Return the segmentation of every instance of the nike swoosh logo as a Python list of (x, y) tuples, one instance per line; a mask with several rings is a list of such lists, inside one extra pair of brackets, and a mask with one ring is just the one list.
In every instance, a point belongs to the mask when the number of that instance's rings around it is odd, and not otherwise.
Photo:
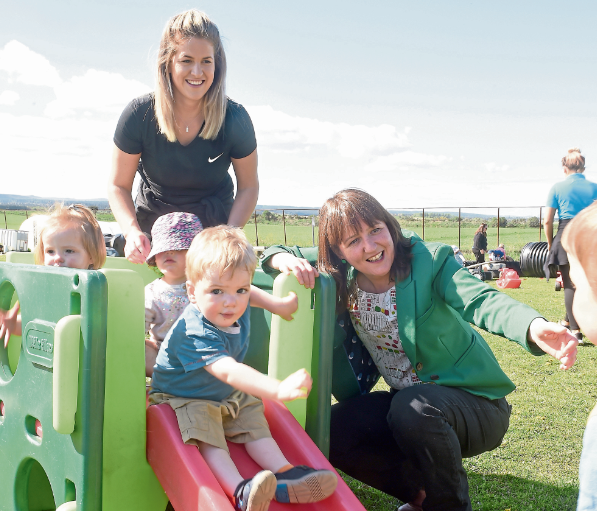
[(208, 157), (208, 162), (211, 163), (215, 161), (224, 154), (222, 152), (221, 154), (212, 159), (211, 157)]

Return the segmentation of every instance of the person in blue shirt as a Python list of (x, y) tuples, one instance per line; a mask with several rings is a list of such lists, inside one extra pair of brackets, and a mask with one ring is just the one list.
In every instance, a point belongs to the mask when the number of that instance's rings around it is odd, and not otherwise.
[[(337, 486), (337, 475), (332, 471), (290, 465), (270, 433), (261, 398), (286, 401), (308, 396), (313, 380), (304, 368), (280, 382), (242, 363), (248, 348), (250, 325), (250, 301), (252, 306), (264, 308), (290, 321), (298, 307), (295, 293), (283, 298), (274, 297), (250, 284), (258, 261), (242, 230), (222, 225), (206, 229), (195, 237), (186, 255), (187, 290), (190, 303), (173, 326), (162, 343), (154, 366), (150, 404), (168, 403), (175, 411), (183, 441), (196, 446), (225, 493), (233, 499), (236, 511), (266, 511), (272, 499), (288, 503), (306, 503), (319, 501), (331, 495)], [(230, 457), (226, 440), (244, 444), (248, 455), (264, 469), (252, 478), (244, 480)]]
[[(569, 274), (569, 264), (566, 252), (561, 243), (561, 237), (568, 223), (581, 211), (597, 200), (597, 184), (587, 180), (583, 174), (585, 167), (585, 159), (579, 148), (568, 149), (568, 154), (562, 158), (563, 169), (566, 179), (553, 185), (549, 192), (546, 204), (547, 208), (544, 222), (544, 226), (549, 252), (544, 268), (546, 277), (549, 278), (550, 266), (558, 266), (561, 273), (564, 286), (566, 315), (561, 324), (569, 328), (579, 341), (582, 341), (583, 337), (572, 310), (575, 289)], [(557, 233), (554, 238), (553, 233), (554, 215), (557, 210), (559, 221)]]

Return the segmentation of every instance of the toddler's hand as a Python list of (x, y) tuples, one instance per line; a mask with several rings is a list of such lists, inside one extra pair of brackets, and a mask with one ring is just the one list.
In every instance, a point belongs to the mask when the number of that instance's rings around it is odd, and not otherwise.
[(280, 302), (276, 313), (281, 317), (287, 321), (293, 320), (292, 314), (297, 311), (298, 307), (298, 297), (294, 292), (290, 292), (288, 296), (280, 298)]
[(19, 302), (17, 302), (12, 309), (7, 311), (0, 309), (0, 339), (4, 334), (4, 348), (6, 349), (8, 345), (11, 335), (14, 334), (17, 329), (18, 323), (18, 312), (20, 308)]
[(279, 385), (277, 399), (280, 401), (290, 401), (299, 398), (306, 398), (311, 390), (312, 384), (312, 379), (308, 372), (304, 369), (300, 369), (283, 380)]

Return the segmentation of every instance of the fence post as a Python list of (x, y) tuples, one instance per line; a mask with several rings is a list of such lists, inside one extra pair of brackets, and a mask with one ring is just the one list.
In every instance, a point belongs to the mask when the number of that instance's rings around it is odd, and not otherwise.
[(283, 218), (284, 239), (284, 245), (287, 246), (286, 226), (285, 223), (285, 211), (283, 208), (282, 212)]
[(313, 215), (312, 218), (312, 245), (314, 248), (315, 244), (315, 215)]
[(425, 208), (423, 208), (422, 211), (422, 236), (423, 242), (425, 239)]
[(459, 208), (458, 213), (458, 247), (460, 251), (461, 243), (461, 208)]
[(497, 211), (497, 244), (499, 247), (499, 242), (500, 224), (500, 209), (498, 206)]
[(258, 235), (257, 223), (257, 219), (256, 210), (254, 210), (254, 222), (255, 228), (256, 242), (256, 246), (259, 246)]
[(26, 215), (26, 219), (28, 219), (28, 212), (29, 211), (25, 210)]
[(541, 243), (542, 231), (542, 207), (540, 207), (539, 210), (539, 240)]
[(7, 211), (3, 210), (5, 221), (5, 229), (8, 229), (7, 225), (7, 221), (6, 212)]

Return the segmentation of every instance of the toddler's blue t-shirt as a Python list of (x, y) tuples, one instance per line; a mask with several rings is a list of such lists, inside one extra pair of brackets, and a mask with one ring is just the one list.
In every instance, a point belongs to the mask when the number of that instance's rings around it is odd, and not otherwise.
[(205, 370), (205, 366), (227, 356), (231, 356), (238, 362), (242, 362), (248, 349), (250, 325), (250, 309), (249, 305), (238, 321), (239, 327), (232, 327), (226, 331), (221, 330), (208, 321), (192, 302), (186, 308), (165, 338), (159, 351), (153, 373), (151, 393), (161, 392), (180, 397), (218, 401), (222, 400), (233, 392), (234, 388), (218, 379)]

